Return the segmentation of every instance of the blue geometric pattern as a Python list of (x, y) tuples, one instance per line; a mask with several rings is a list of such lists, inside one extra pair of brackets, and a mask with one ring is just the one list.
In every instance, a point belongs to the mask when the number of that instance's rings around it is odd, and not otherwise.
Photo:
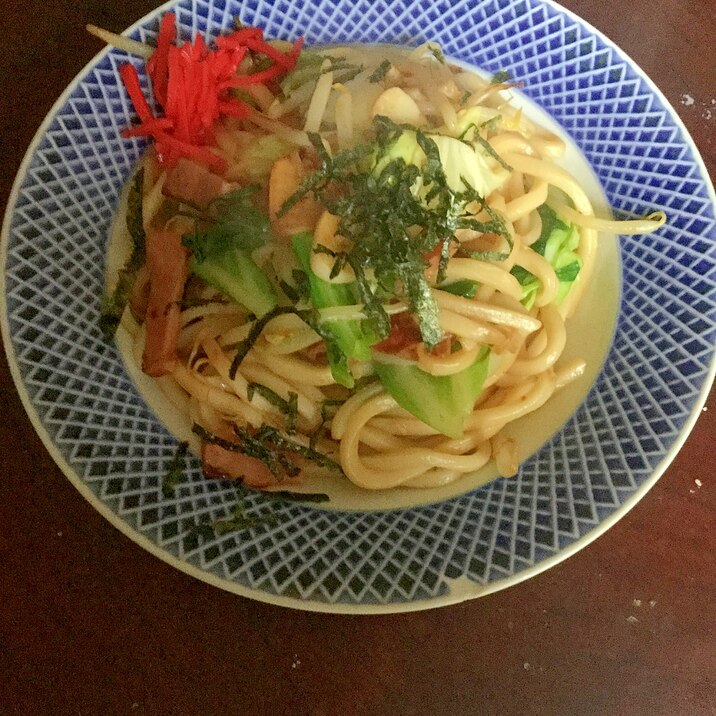
[[(177, 443), (143, 403), (113, 347), (106, 346), (96, 327), (103, 286), (106, 240), (120, 189), (141, 152), (141, 143), (119, 138), (131, 115), (127, 98), (118, 85), (117, 66), (129, 58), (115, 50), (101, 56), (79, 79), (53, 113), (23, 172), (5, 231), (5, 340), (42, 433), (71, 471), (114, 514), (129, 534), (142, 535), (159, 555), (239, 593), (305, 608), (367, 611), (411, 605), (436, 606), (475, 594), (471, 585), (490, 587), (544, 564), (598, 528), (659, 471), (670, 452), (681, 443), (712, 379), (716, 338), (716, 237), (713, 190), (682, 124), (642, 73), (595, 31), (553, 5), (535, 0), (496, 0), (452, 2), (388, 2), (335, 0), (322, 3), (184, 0), (175, 8), (184, 32), (214, 36), (237, 15), (247, 24), (264, 26), (268, 36), (292, 39), (303, 34), (309, 44), (347, 41), (415, 43), (429, 39), (440, 43), (447, 55), (493, 72), (506, 68), (525, 85), (525, 92), (565, 127), (594, 168), (617, 215), (640, 215), (657, 206), (667, 212), (669, 223), (655, 234), (622, 244), (623, 302), (615, 342), (595, 387), (567, 425), (510, 480), (502, 480), (437, 505), (388, 512), (336, 513), (301, 504), (273, 502), (258, 494), (245, 497), (247, 515), (272, 517), (253, 529), (209, 539), (187, 540), (187, 529), (193, 522), (227, 516), (236, 500), (233, 486), (202, 479), (196, 466), (171, 499), (163, 496), (160, 481)], [(158, 23), (156, 13), (133, 28), (132, 37), (153, 41)]]

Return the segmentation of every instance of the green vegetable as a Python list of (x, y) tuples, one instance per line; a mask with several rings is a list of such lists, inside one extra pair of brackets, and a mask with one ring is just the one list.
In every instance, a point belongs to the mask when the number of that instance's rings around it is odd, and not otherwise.
[(510, 75), (509, 71), (505, 70), (500, 70), (493, 75), (491, 79), (491, 84), (504, 84), (510, 80)]
[[(328, 352), (333, 375), (337, 382), (347, 387), (353, 387), (354, 380), (348, 368), (346, 359), (352, 357), (362, 360), (370, 360), (372, 355), (370, 347), (378, 338), (369, 330), (365, 330), (359, 321), (351, 320), (329, 321), (322, 325), (322, 333), (327, 333), (333, 336), (341, 354), (337, 357)], [(311, 233), (305, 232), (292, 236), (292, 246), (302, 268), (308, 278), (310, 302), (317, 309), (335, 306), (356, 304), (356, 298), (353, 288), (350, 284), (335, 284), (322, 280), (311, 270), (310, 262), (313, 240)]]
[(265, 244), (270, 235), (270, 225), (268, 217), (254, 205), (254, 198), (260, 188), (255, 185), (250, 185), (215, 198), (211, 203), (208, 214), (197, 231), (192, 235), (185, 237), (184, 244), (191, 249), (196, 259), (202, 261), (211, 256), (218, 255), (237, 248), (247, 251), (251, 251)]
[(246, 339), (239, 343), (229, 370), (229, 378), (233, 380), (241, 363), (263, 331), (266, 325), (276, 316), (289, 313), (295, 314), (318, 333), (326, 345), (329, 360), (333, 369), (334, 378), (338, 374), (337, 382), (349, 387), (353, 387), (353, 378), (348, 369), (346, 356), (338, 345), (334, 334), (328, 329), (327, 324), (321, 322), (318, 312), (314, 309), (308, 309), (300, 310), (293, 306), (278, 306), (255, 321)]
[[(531, 248), (546, 259), (554, 268), (560, 283), (555, 301), (559, 304), (567, 295), (579, 273), (583, 262), (581, 257), (576, 252), (580, 237), (578, 229), (575, 225), (561, 220), (550, 206), (544, 204), (537, 209), (543, 222), (539, 239), (532, 244)], [(511, 270), (522, 286), (522, 303), (529, 308), (533, 306), (538, 292), (541, 288), (541, 283), (537, 277), (519, 265)]]
[(490, 350), (484, 347), (471, 366), (456, 374), (445, 376), (434, 376), (424, 371), (413, 362), (392, 360), (384, 362), (376, 357), (375, 368), (377, 374), (386, 390), (400, 406), (422, 421), (451, 438), (458, 438), (463, 435), (465, 420), (472, 411), (487, 376)]
[(283, 139), (274, 135), (265, 135), (253, 139), (241, 152), (238, 158), (238, 168), (245, 173), (252, 181), (256, 181), (269, 175), (274, 162), (278, 159), (288, 155), (295, 150), (295, 146)]
[(468, 279), (464, 279), (440, 285), (440, 289), (449, 293), (467, 298), (474, 298), (478, 287), (477, 282)]
[(269, 280), (252, 259), (250, 252), (264, 243), (269, 234), (269, 220), (254, 204), (252, 198), (258, 187), (249, 186), (215, 199), (210, 206), (211, 216), (199, 223), (195, 232), (184, 237), (182, 242), (193, 252), (192, 272), (259, 317), (276, 307), (276, 297)]
[(192, 265), (192, 271), (202, 279), (245, 307), (252, 313), (258, 316), (264, 315), (276, 306), (276, 298), (269, 280), (252, 259), (249, 253), (240, 249), (234, 249), (220, 255), (211, 256), (200, 262), (196, 260)]
[[(375, 141), (329, 157), (318, 135), (310, 135), (322, 165), (283, 206), (282, 211), (286, 211), (309, 192), (315, 194), (332, 213), (339, 217), (338, 233), (349, 240), (351, 248), (342, 259), (352, 268), (356, 276), (355, 289), (371, 328), (378, 339), (387, 337), (391, 324), (382, 304), (394, 297), (406, 301), (417, 319), (423, 342), (431, 348), (442, 339), (438, 308), (425, 275), (426, 256), (441, 246), (440, 275), (444, 274), (448, 257), (447, 246), (457, 230), (463, 228), (509, 236), (500, 216), (486, 205), (484, 198), (462, 175), (476, 171), (471, 157), (478, 157), (476, 150), (458, 139), (433, 135), (400, 126), (381, 116), (374, 118)], [(454, 143), (454, 150), (442, 157), (439, 142)], [(490, 215), (488, 221), (477, 221), (476, 214), (484, 210)], [(462, 148), (467, 149), (469, 167), (461, 164)]]
[[(306, 83), (317, 80), (324, 73), (332, 71), (334, 83), (345, 83), (356, 77), (364, 68), (360, 65), (356, 65), (347, 61), (345, 57), (337, 57), (310, 50), (303, 50), (300, 55), (293, 70), (286, 75), (280, 85), (284, 97), (288, 97), (294, 91)], [(324, 60), (328, 60), (330, 64), (327, 68), (322, 69)]]
[[(437, 146), (440, 162), (450, 189), (457, 194), (468, 188), (483, 196), (487, 196), (505, 181), (509, 168), (505, 169), (504, 164), (491, 148), (485, 150), (485, 140), (480, 141), (480, 150), (469, 142), (451, 136), (430, 133), (425, 135)], [(402, 158), (406, 164), (424, 168), (427, 158), (419, 140), (420, 133), (406, 128), (385, 153), (383, 162), (396, 158)], [(503, 168), (491, 167), (488, 158), (496, 158)]]
[(106, 339), (110, 340), (114, 337), (131, 294), (137, 274), (145, 262), (145, 250), (146, 238), (143, 226), (142, 197), (144, 174), (144, 169), (140, 168), (136, 174), (130, 186), (127, 203), (126, 227), (132, 242), (131, 253), (124, 266), (119, 272), (117, 285), (111, 295), (106, 295), (103, 300), (99, 320), (99, 327)]

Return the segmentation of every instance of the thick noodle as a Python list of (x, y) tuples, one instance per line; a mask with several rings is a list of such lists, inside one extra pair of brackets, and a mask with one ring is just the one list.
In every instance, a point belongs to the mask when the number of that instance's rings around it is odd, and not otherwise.
[[(234, 374), (232, 366), (238, 345), (248, 337), (254, 320), (247, 310), (206, 289), (203, 303), (182, 310), (178, 366), (161, 385), (174, 404), (210, 432), (225, 434), (233, 428), (272, 426), (287, 434), (286, 416), (279, 404), (251, 386), (261, 385), (283, 401), (296, 401), (295, 442), (312, 446), (339, 462), (347, 478), (362, 488), (376, 490), (405, 486), (428, 488), (445, 485), (474, 472), (493, 459), (500, 474), (510, 476), (518, 470), (519, 445), (501, 433), (508, 424), (542, 407), (557, 390), (583, 373), (584, 363), (578, 359), (559, 364), (567, 340), (568, 318), (575, 310), (594, 268), (598, 230), (641, 233), (655, 228), (663, 216), (625, 223), (596, 219), (587, 194), (573, 177), (553, 161), (564, 153), (564, 142), (525, 118), (505, 101), (505, 86), (494, 86), (477, 75), (442, 64), (428, 46), (401, 58), (393, 52), (384, 87), (402, 87), (412, 112), (415, 108), (431, 130), (449, 133), (464, 108), (483, 106), (492, 126), (484, 131), (490, 152), (511, 168), (505, 181), (487, 196), (488, 207), (503, 219), (509, 238), (480, 258), (465, 258), (486, 238), (469, 231), (455, 234), (465, 251), (447, 261), (444, 282), (471, 281), (479, 285), (474, 297), (455, 295), (433, 282), (432, 292), (440, 312), (440, 325), (458, 347), (447, 355), (417, 346), (414, 358), (422, 369), (435, 376), (453, 375), (471, 365), (483, 349), (490, 348), (489, 376), (459, 439), (447, 437), (401, 408), (373, 376), (372, 364), (352, 361), (351, 368), (363, 386), (350, 391), (335, 383), (320, 336), (295, 314), (283, 314), (270, 321)], [(295, 89), (283, 99), (268, 92), (255, 96), (257, 107), (244, 121), (228, 120), (217, 134), (217, 153), (230, 159), (230, 173), (240, 184), (247, 171), (236, 158), (249, 141), (272, 135), (286, 153), (310, 151), (309, 132), (319, 132), (330, 153), (351, 147), (365, 134), (363, 97), (376, 97), (376, 88), (366, 79), (380, 62), (380, 56), (349, 47), (346, 55), (361, 57), (367, 68), (349, 82), (334, 81), (333, 61), (325, 58), (318, 78)], [(551, 262), (532, 248), (541, 231), (540, 207), (547, 202), (579, 229), (580, 272), (563, 301), (557, 302), (561, 282)], [(297, 262), (279, 238), (253, 255), (275, 286), (291, 282)], [(143, 203), (145, 226), (171, 220), (162, 201), (165, 176), (148, 154)], [(313, 253), (312, 266), (325, 279), (344, 283), (355, 278), (349, 267), (332, 277), (333, 260), (325, 253)], [(529, 309), (522, 303), (523, 287), (512, 270), (519, 265), (539, 280), (540, 287)], [(362, 319), (362, 305), (322, 309), (321, 320)], [(136, 331), (135, 359), (141, 363), (144, 332)], [(385, 306), (391, 315), (408, 309), (401, 301)]]

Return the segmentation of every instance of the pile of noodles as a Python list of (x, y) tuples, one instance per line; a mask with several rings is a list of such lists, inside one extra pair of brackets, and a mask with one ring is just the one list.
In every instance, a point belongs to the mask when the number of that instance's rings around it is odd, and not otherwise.
[[(209, 287), (201, 289), (201, 301), (181, 312), (180, 361), (172, 375), (158, 380), (177, 408), (211, 434), (224, 435), (233, 428), (255, 429), (268, 424), (286, 434), (286, 413), (250, 386), (260, 384), (284, 399), (296, 394), (297, 421), (290, 439), (333, 458), (352, 482), (369, 490), (406, 486), (428, 488), (448, 484), (494, 460), (499, 474), (509, 476), (517, 472), (517, 444), (502, 435), (504, 426), (542, 407), (558, 390), (584, 372), (583, 360), (561, 361), (571, 317), (594, 268), (598, 230), (637, 233), (655, 229), (657, 219), (617, 223), (596, 219), (589, 199), (578, 182), (554, 162), (566, 152), (563, 141), (526, 118), (512, 103), (510, 88), (439, 60), (430, 48), (390, 54), (391, 68), (380, 82), (368, 82), (387, 51), (350, 47), (325, 50), (365, 69), (345, 83), (336, 82), (328, 62), (318, 79), (297, 87), (286, 97), (276, 97), (263, 87), (254, 90), (255, 111), (245, 120), (225, 119), (217, 130), (215, 151), (229, 163), (228, 179), (239, 184), (257, 183), (265, 188), (271, 163), (258, 161), (249, 149), (274, 136), (310, 162), (313, 150), (307, 133), (319, 131), (329, 152), (349, 148), (365, 138), (375, 105), (387, 88), (399, 87), (416, 103), (425, 130), (449, 133), (460, 110), (480, 105), (492, 119), (486, 141), (510, 169), (501, 185), (487, 197), (488, 206), (502, 217), (511, 241), (464, 230), (454, 237), (468, 249), (493, 253), (496, 259), (451, 258), (447, 265), (447, 281), (472, 280), (479, 285), (472, 299), (432, 287), (442, 330), (455, 338), (460, 349), (446, 355), (417, 346), (417, 363), (433, 376), (454, 374), (470, 365), (485, 346), (490, 349), (489, 375), (460, 438), (448, 438), (399, 407), (374, 376), (371, 362), (350, 364), (359, 386), (353, 391), (336, 384), (319, 335), (295, 314), (280, 315), (269, 322), (233, 376), (231, 366), (238, 344), (247, 337), (256, 318)], [(581, 269), (568, 295), (557, 303), (559, 280), (552, 265), (531, 247), (542, 231), (539, 207), (548, 200), (561, 218), (579, 227)], [(275, 239), (255, 251), (253, 257), (274, 284), (293, 284), (296, 263), (288, 243)], [(149, 154), (145, 160), (143, 215), (147, 228), (162, 214), (164, 174)], [(522, 287), (510, 270), (521, 265), (542, 283), (531, 309), (522, 304)], [(322, 309), (323, 321), (364, 318), (361, 305)], [(134, 326), (135, 358), (140, 364), (145, 337), (143, 326)], [(313, 254), (312, 269), (326, 276), (327, 254)], [(387, 305), (389, 313), (408, 310), (404, 302)]]

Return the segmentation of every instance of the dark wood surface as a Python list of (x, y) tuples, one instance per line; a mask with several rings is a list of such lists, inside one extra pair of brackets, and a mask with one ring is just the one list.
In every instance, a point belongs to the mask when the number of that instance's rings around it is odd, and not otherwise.
[[(716, 715), (716, 402), (712, 397), (684, 448), (651, 492), (620, 522), (590, 546), (552, 570), (508, 590), (459, 606), (402, 615), (362, 617), (333, 616), (283, 609), (240, 598), (190, 578), (143, 551), (100, 517), (66, 480), (45, 451), (24, 414), (3, 358), (0, 362), (0, 399), (4, 416), (0, 428), (0, 714), (56, 714), (78, 716), (117, 714), (289, 714), (319, 716), (354, 714), (458, 715), (465, 714)], [(87, 21), (120, 31), (152, 8), (152, 1), (25, 0), (4, 6), (0, 50), (0, 143), (0, 201), (4, 207), (16, 169), (33, 134), (57, 96), (100, 46), (82, 30)], [(606, 33), (645, 69), (673, 104), (698, 145), (712, 176), (716, 176), (716, 2), (712, 0), (567, 0), (565, 5)]]

